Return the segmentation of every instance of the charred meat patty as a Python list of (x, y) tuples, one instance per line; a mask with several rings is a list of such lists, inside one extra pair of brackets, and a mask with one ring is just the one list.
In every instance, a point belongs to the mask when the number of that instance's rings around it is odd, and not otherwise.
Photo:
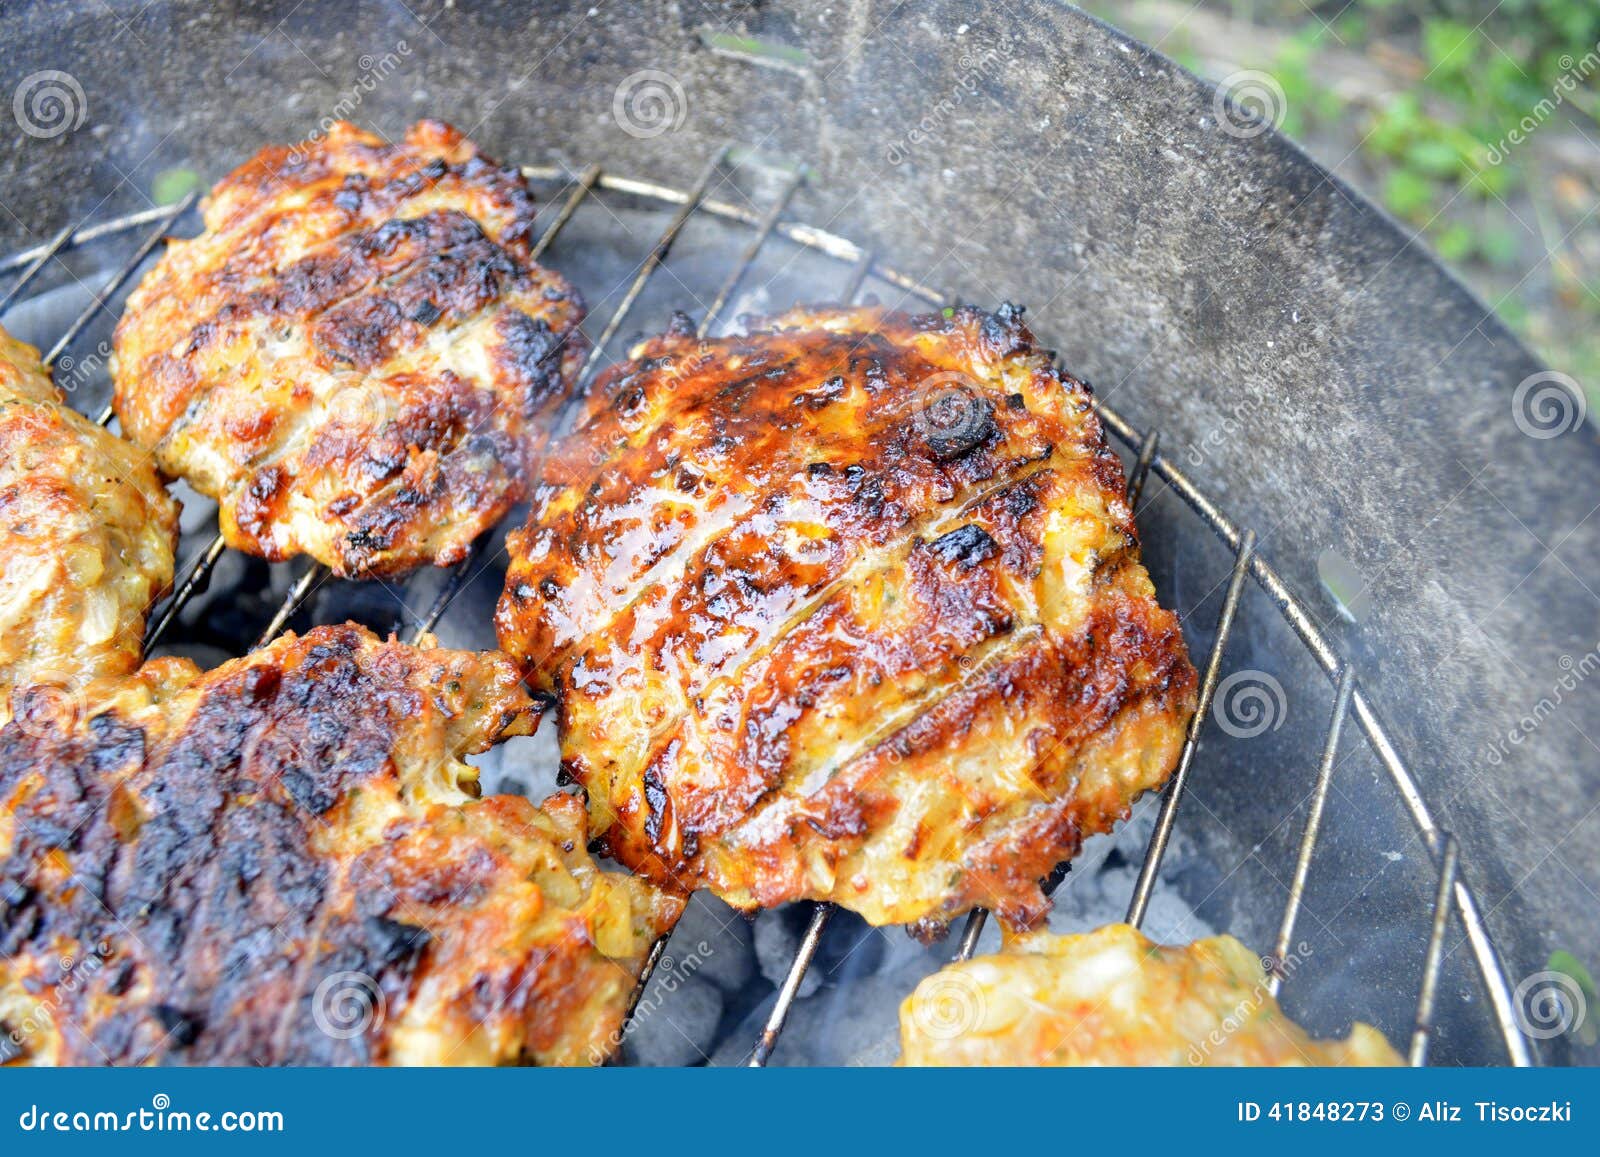
[(611, 1050), (644, 955), (681, 906), (636, 877), (601, 872), (588, 855), (583, 804), (559, 794), (538, 808), (518, 796), (475, 797), (475, 772), (462, 757), (531, 728), (537, 714), (506, 657), (386, 643), (349, 624), (288, 637), (203, 675), (185, 660), (154, 660), (92, 714), (43, 729), (11, 723), (0, 729), (0, 1045), (9, 1061), (68, 1064), (598, 1063)]
[(0, 331), (0, 575), (0, 723), (19, 713), (28, 718), (72, 712), (94, 680), (126, 674), (138, 666), (147, 609), (172, 582), (178, 510), (144, 451), (93, 424), (67, 406), (42, 367), (36, 350)]
[(162, 468), (220, 502), (220, 526), (230, 545), (274, 560), (307, 553), (343, 576), (398, 574), (423, 564), (450, 564), (520, 499), (553, 415), (573, 386), (584, 351), (578, 328), (585, 310), (574, 287), (530, 259), (536, 207), (521, 175), (482, 156), (471, 142), (448, 126), (424, 120), (393, 145), (341, 121), (310, 144), (265, 149), (217, 184), (206, 203), (201, 236), (174, 242), (132, 295), (117, 330), (113, 366), (115, 409), (129, 437), (154, 452)]
[(1048, 907), (1038, 881), (1171, 773), (1194, 703), (1196, 681), (1176, 618), (1159, 606), (1141, 559), (1123, 476), (1081, 384), (1054, 369), (1013, 307), (913, 316), (870, 309), (797, 309), (735, 337), (698, 341), (684, 318), (598, 382), (589, 417), (553, 461), (526, 527), (510, 538), (512, 560), (496, 619), (503, 648), (561, 702), (563, 769), (586, 788), (594, 829), (621, 863), (678, 888), (706, 887), (745, 910), (803, 898), (834, 901), (877, 923), (918, 923), (929, 934), (971, 907), (989, 907), (1014, 926), (1032, 925)]

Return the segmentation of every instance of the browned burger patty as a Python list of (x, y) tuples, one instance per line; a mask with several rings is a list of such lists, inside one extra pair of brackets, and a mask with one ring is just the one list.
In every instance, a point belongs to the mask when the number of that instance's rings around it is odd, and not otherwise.
[(97, 714), (52, 728), (0, 728), (0, 1049), (5, 1059), (44, 1064), (596, 1063), (611, 1050), (643, 956), (681, 907), (640, 879), (599, 871), (587, 853), (582, 803), (560, 794), (538, 809), (520, 797), (475, 798), (475, 773), (462, 757), (532, 728), (537, 713), (505, 657), (389, 644), (352, 625), (318, 628), (202, 674), (184, 660), (157, 660), (126, 681)]
[(144, 451), (89, 422), (66, 405), (41, 366), (38, 351), (0, 331), (0, 593), (0, 723), (17, 714), (70, 712), (93, 680), (130, 673), (139, 664), (147, 608), (172, 582), (178, 510)]
[(555, 461), (525, 530), (511, 536), (512, 561), (497, 618), (501, 642), (534, 681), (561, 696), (564, 769), (587, 789), (593, 827), (624, 865), (685, 888), (704, 886), (746, 910), (803, 898), (837, 901), (877, 924), (923, 922), (925, 932), (978, 905), (1022, 927), (1046, 911), (1038, 880), (1170, 775), (1193, 707), (1196, 681), (1176, 618), (1158, 605), (1140, 553), (1122, 474), (1081, 384), (1056, 372), (1013, 308), (914, 317), (871, 309), (797, 309), (746, 335), (698, 343), (686, 322), (642, 345), (598, 384), (592, 415)]
[(585, 349), (578, 328), (585, 311), (576, 289), (530, 259), (536, 206), (520, 174), (480, 155), (473, 144), (447, 125), (424, 120), (393, 145), (342, 122), (312, 144), (265, 149), (217, 184), (205, 206), (202, 235), (174, 243), (133, 294), (117, 330), (113, 363), (116, 411), (129, 437), (155, 452), (162, 468), (219, 501), (222, 530), (230, 545), (275, 560), (305, 552), (346, 576), (396, 574), (426, 563), (450, 564), (519, 499), (554, 412), (571, 390)]

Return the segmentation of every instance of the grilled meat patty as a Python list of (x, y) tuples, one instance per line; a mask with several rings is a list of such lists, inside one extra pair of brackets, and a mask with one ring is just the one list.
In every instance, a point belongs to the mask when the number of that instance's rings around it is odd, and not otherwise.
[(1038, 880), (1171, 773), (1194, 702), (1196, 680), (1175, 617), (1158, 606), (1139, 549), (1122, 473), (1080, 383), (1057, 372), (1012, 307), (915, 317), (872, 309), (797, 309), (744, 336), (699, 342), (684, 318), (598, 382), (590, 417), (554, 460), (525, 529), (510, 538), (511, 564), (496, 619), (502, 643), (535, 682), (560, 696), (564, 769), (587, 789), (593, 827), (619, 861), (666, 884), (708, 888), (744, 910), (805, 898), (838, 902), (878, 924), (919, 922), (926, 935), (973, 906), (989, 907), (1014, 926), (1032, 925), (1048, 907)]
[(146, 611), (172, 581), (178, 509), (143, 451), (93, 424), (68, 407), (42, 367), (36, 350), (0, 331), (0, 568), (0, 723), (19, 713), (28, 718), (72, 712), (90, 681), (131, 671), (139, 664)]
[(1129, 925), (1110, 925), (1085, 935), (1059, 936), (1036, 934), (1020, 938), (1001, 953), (950, 965), (924, 980), (901, 1007), (902, 1064), (916, 1066), (1167, 1066), (1400, 1065), (1401, 1059), (1378, 1030), (1357, 1022), (1345, 1040), (1317, 1041), (1285, 1016), (1270, 992), (1261, 961), (1234, 937), (1222, 936), (1174, 947), (1157, 945)]
[(446, 125), (424, 120), (393, 145), (341, 122), (312, 144), (265, 149), (216, 185), (204, 209), (205, 231), (193, 240), (176, 241), (132, 295), (115, 335), (115, 409), (129, 437), (154, 451), (162, 468), (219, 501), (221, 529), (230, 545), (274, 560), (307, 553), (345, 576), (396, 574), (426, 563), (449, 564), (523, 496), (529, 470), (581, 365), (583, 303), (574, 287), (530, 259), (536, 206), (520, 174), (483, 157), (471, 142)]
[(587, 853), (583, 805), (561, 794), (537, 808), (520, 797), (473, 798), (475, 772), (461, 757), (532, 728), (537, 713), (506, 657), (385, 643), (358, 626), (320, 627), (203, 674), (185, 660), (154, 660), (90, 717), (54, 728), (0, 728), (0, 1049), (31, 1063), (89, 1064), (595, 1063), (611, 1051), (637, 971), (651, 943), (675, 918), (681, 904), (636, 878), (600, 872)]

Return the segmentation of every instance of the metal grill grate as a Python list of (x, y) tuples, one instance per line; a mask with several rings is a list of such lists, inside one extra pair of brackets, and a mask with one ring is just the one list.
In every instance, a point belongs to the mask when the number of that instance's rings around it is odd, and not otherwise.
[[(1234, 556), (1211, 652), (1204, 664), (1197, 709), (1182, 748), (1178, 769), (1162, 795), (1157, 819), (1128, 908), (1127, 920), (1137, 927), (1143, 920), (1197, 755), (1229, 639), (1248, 580), (1264, 591), (1328, 678), (1334, 690), (1332, 710), (1272, 960), (1286, 959), (1312, 866), (1343, 727), (1352, 714), (1437, 865), (1438, 875), (1409, 1056), (1413, 1065), (1426, 1063), (1446, 932), (1452, 909), (1458, 914), (1489, 1001), (1490, 1013), (1512, 1064), (1526, 1066), (1535, 1060), (1515, 1020), (1512, 990), (1471, 889), (1458, 873), (1458, 842), (1437, 824), (1408, 767), (1358, 685), (1357, 676), (1318, 627), (1308, 609), (1255, 548), (1255, 533), (1230, 519), (1207, 493), (1159, 451), (1159, 430), (1139, 431), (1098, 397), (1095, 408), (1106, 428), (1137, 455), (1128, 482), (1135, 505), (1151, 471), (1160, 476)], [(751, 235), (698, 328), (708, 334), (773, 235), (832, 259), (847, 270), (837, 298), (852, 302), (869, 276), (941, 309), (953, 301), (879, 259), (872, 251), (829, 231), (783, 217), (803, 178), (798, 168), (786, 177), (779, 192), (761, 211), (707, 195), (715, 179), (734, 165), (726, 148), (711, 159), (689, 190), (606, 172), (594, 165), (576, 174), (552, 166), (523, 169), (530, 181), (564, 189), (560, 208), (537, 242), (533, 253), (539, 257), (597, 189), (675, 210), (599, 334), (582, 369), (582, 386), (592, 379), (651, 277), (662, 267), (685, 226), (698, 213), (749, 230)], [(54, 342), (44, 360), (54, 365), (195, 204), (193, 194), (176, 204), (62, 229), (45, 243), (0, 260), (0, 275), (18, 274), (0, 298), (0, 313), (17, 302), (54, 258), (154, 226)], [(762, 1067), (770, 1059), (834, 909), (818, 903), (748, 1063)], [(219, 534), (196, 556), (147, 631), (147, 649), (170, 631), (183, 607), (201, 590), (226, 548)], [(454, 569), (410, 634), (411, 639), (433, 629), (472, 574), (487, 536)], [(324, 567), (312, 565), (300, 575), (262, 633), (257, 647), (279, 634), (308, 595), (330, 576)], [(979, 909), (970, 914), (957, 944), (956, 959), (972, 957), (988, 915)], [(630, 1016), (667, 944), (665, 937), (653, 947), (630, 1004)], [(1276, 995), (1284, 976), (1274, 971), (1268, 985)], [(97, 416), (103, 426), (113, 419), (109, 406)]]

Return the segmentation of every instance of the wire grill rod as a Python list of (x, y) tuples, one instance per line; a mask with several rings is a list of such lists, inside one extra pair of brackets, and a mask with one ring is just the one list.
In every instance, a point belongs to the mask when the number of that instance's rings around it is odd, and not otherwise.
[(1127, 916), (1127, 923), (1137, 928), (1142, 925), (1160, 866), (1171, 838), (1178, 810), (1189, 779), (1220, 675), (1222, 661), (1237, 612), (1255, 546), (1255, 532), (1247, 530), (1241, 540), (1217, 624), (1215, 638), (1201, 679), (1195, 711), (1190, 721), (1176, 769), (1162, 795), (1160, 808), (1147, 851), (1141, 864)]
[(1276, 997), (1281, 988), (1284, 962), (1289, 958), (1295, 925), (1302, 902), (1331, 783), (1344, 722), (1348, 714), (1354, 687), (1354, 670), (1347, 665), (1340, 674), (1334, 704), (1293, 875), (1272, 958), (1274, 966), (1268, 979), (1269, 992)]

